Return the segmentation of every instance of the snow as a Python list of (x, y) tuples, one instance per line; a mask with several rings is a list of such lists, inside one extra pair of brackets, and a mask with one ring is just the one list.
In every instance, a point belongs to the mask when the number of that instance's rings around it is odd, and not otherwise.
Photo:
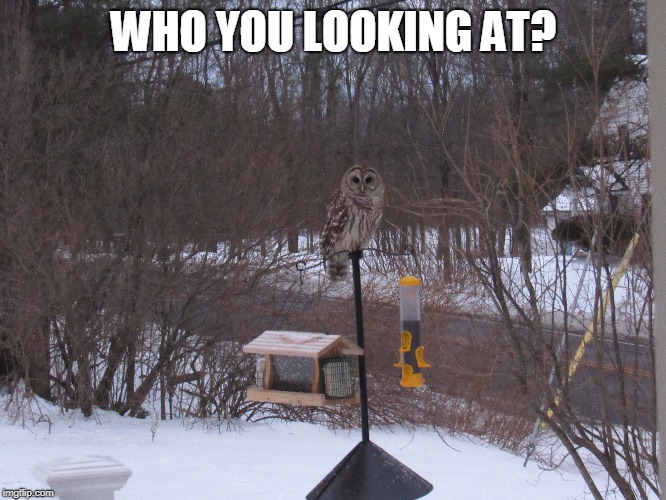
[(648, 86), (646, 80), (618, 79), (610, 89), (601, 108), (598, 118), (593, 128), (593, 132), (601, 129), (604, 136), (618, 138), (620, 128), (626, 127), (630, 140), (646, 136), (648, 128)]
[(563, 190), (553, 201), (545, 205), (542, 209), (542, 213), (551, 215), (557, 213), (560, 218), (572, 215), (589, 212), (593, 212), (598, 210), (598, 201), (595, 190), (592, 188), (573, 189), (567, 185)]
[[(79, 411), (62, 412), (55, 406), (42, 402), (17, 409), (14, 402), (7, 411), (7, 395), (0, 395), (0, 468), (0, 489), (43, 488), (30, 470), (35, 464), (65, 457), (77, 458), (87, 455), (109, 456), (130, 467), (132, 475), (124, 488), (116, 494), (116, 499), (200, 498), (205, 499), (303, 499), (361, 439), (360, 430), (333, 430), (307, 423), (265, 422), (261, 423), (177, 420), (133, 419), (97, 409), (92, 418), (85, 419)], [(524, 469), (522, 457), (470, 437), (444, 435), (445, 443), (433, 429), (371, 428), (371, 440), (434, 485), (434, 490), (427, 498), (514, 499), (552, 498), (563, 499), (592, 498), (585, 483), (570, 461), (566, 461), (556, 470), (546, 471), (533, 461)], [(558, 304), (556, 299), (557, 261), (553, 256), (537, 255), (534, 261), (539, 302), (545, 310)], [(615, 291), (620, 311), (629, 316), (629, 304), (639, 303), (644, 284), (643, 269), (631, 268)], [(569, 258), (567, 266), (569, 295), (573, 295), (583, 273), (584, 259)], [(520, 287), (516, 274), (519, 266), (516, 258), (504, 258), (503, 272), (507, 283)], [(485, 296), (465, 301), (465, 290), (459, 290), (454, 299), (461, 308), (466, 304), (492, 306)], [(592, 306), (585, 300), (577, 304), (581, 326), (589, 322)], [(589, 297), (594, 284), (591, 272), (584, 278), (582, 297)], [(305, 284), (318, 288), (316, 277), (323, 271), (318, 268), (305, 275)], [(536, 452), (546, 457), (551, 450), (545, 438)], [(602, 490), (606, 484), (606, 475), (597, 471), (594, 477)]]
[[(0, 489), (43, 488), (31, 471), (35, 464), (65, 457), (78, 458), (87, 455), (109, 456), (128, 466), (134, 472), (125, 487), (115, 495), (117, 499), (187, 498), (218, 499), (303, 499), (361, 439), (360, 430), (341, 431), (304, 423), (266, 422), (261, 423), (176, 420), (134, 419), (99, 410), (90, 418), (84, 418), (79, 411), (62, 412), (56, 407), (40, 401), (37, 407), (24, 405), (21, 409), (0, 410)], [(592, 498), (585, 483), (570, 461), (566, 461), (555, 471), (546, 471), (533, 461), (524, 469), (522, 457), (470, 437), (444, 435), (445, 443), (433, 429), (372, 428), (370, 435), (372, 441), (433, 484), (434, 490), (427, 498), (514, 499), (552, 498), (563, 499)], [(558, 261), (543, 250), (535, 258), (535, 281), (540, 304), (546, 312), (559, 306), (557, 299)], [(628, 316), (631, 304), (640, 303), (644, 288), (643, 269), (631, 267), (616, 290), (616, 299), (621, 312)], [(567, 258), (568, 294), (573, 297), (578, 284), (582, 279), (582, 297), (589, 297), (594, 287), (593, 272), (582, 278), (585, 259)], [(447, 299), (460, 307), (493, 307), (487, 296), (471, 296), (464, 287)], [(516, 258), (503, 258), (503, 277), (520, 298), (519, 266)], [(317, 266), (304, 275), (304, 287), (320, 293), (322, 267)], [(588, 299), (577, 304), (576, 318), (583, 326), (589, 321), (592, 309)], [(537, 453), (546, 456), (552, 451), (544, 438)], [(594, 476), (602, 490), (606, 484), (606, 476), (598, 471)], [(547, 246), (547, 232), (537, 233), (539, 245)], [(0, 408), (6, 408), (8, 396), (0, 394)], [(364, 265), (378, 265), (370, 252)], [(343, 286), (337, 293), (348, 296), (351, 287)], [(424, 285), (428, 293), (432, 278), (425, 276)], [(380, 290), (397, 288), (380, 281)]]
[[(0, 489), (45, 488), (33, 476), (31, 469), (35, 464), (63, 457), (78, 458), (87, 455), (109, 456), (130, 467), (132, 475), (123, 489), (116, 493), (117, 500), (178, 498), (225, 499), (248, 498), (255, 500), (303, 499), (361, 439), (360, 430), (336, 431), (307, 423), (185, 422), (180, 420), (162, 421), (122, 417), (112, 412), (98, 411), (87, 420), (76, 410), (64, 414), (42, 402), (41, 420), (37, 414), (26, 421), (14, 422), (6, 412), (0, 413), (0, 445), (3, 450), (1, 462)], [(473, 439), (457, 436), (444, 436), (445, 443), (435, 431), (397, 429), (379, 430), (371, 428), (370, 437), (373, 442), (433, 484), (434, 490), (427, 498), (514, 499), (552, 498), (573, 499), (590, 497), (583, 480), (569, 463), (554, 471), (541, 470), (533, 461), (523, 468), (523, 458)]]

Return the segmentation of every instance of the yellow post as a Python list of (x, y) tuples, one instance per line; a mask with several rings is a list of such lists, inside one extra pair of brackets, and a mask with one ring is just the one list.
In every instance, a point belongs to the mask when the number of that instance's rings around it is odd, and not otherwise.
[[(576, 352), (570, 362), (567, 372), (567, 381), (571, 380), (579, 366), (585, 354), (586, 346), (593, 340), (594, 325), (600, 323), (610, 298), (611, 293), (613, 293), (627, 269), (633, 255), (634, 250), (640, 239), (639, 233), (637, 231), (628, 246), (612, 281), (610, 287), (607, 288), (596, 316), (590, 323)], [(561, 396), (557, 395), (554, 400), (555, 406), (559, 405), (561, 400)], [(552, 407), (547, 410), (548, 418), (553, 415)], [(547, 424), (541, 421), (541, 428), (545, 428)]]

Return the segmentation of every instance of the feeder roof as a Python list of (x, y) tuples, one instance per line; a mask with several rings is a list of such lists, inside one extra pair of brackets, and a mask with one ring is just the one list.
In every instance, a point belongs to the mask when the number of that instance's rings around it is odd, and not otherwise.
[(321, 333), (317, 333), (290, 331), (276, 331), (268, 330), (242, 348), (245, 353), (256, 354), (265, 354), (317, 358), (321, 358), (327, 355), (363, 355), (363, 349), (340, 335), (332, 335)]
[(420, 281), (418, 278), (411, 276), (405, 276), (399, 280), (399, 286), (418, 286), (420, 285)]

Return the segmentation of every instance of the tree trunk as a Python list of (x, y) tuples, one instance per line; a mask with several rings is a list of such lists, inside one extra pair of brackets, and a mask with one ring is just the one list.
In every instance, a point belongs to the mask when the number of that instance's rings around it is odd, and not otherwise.
[(50, 382), (50, 353), (49, 336), (50, 332), (49, 328), (50, 322), (47, 317), (41, 323), (41, 327), (37, 329), (34, 335), (29, 341), (27, 346), (28, 352), (26, 356), (27, 370), (27, 382), (33, 392), (37, 395), (48, 400), (51, 398)]
[(299, 252), (299, 237), (298, 230), (290, 229), (287, 233), (288, 252), (293, 254)]

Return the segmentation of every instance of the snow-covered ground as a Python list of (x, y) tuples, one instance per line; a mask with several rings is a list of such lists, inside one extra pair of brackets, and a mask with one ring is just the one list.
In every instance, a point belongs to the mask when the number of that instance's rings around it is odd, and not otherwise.
[[(132, 469), (132, 475), (124, 488), (116, 494), (116, 499), (231, 499), (246, 498), (254, 500), (302, 499), (361, 439), (359, 430), (336, 431), (305, 423), (213, 423), (143, 420), (122, 417), (112, 412), (98, 411), (87, 420), (77, 411), (62, 413), (46, 403), (40, 403), (40, 410), (24, 410), (19, 419), (3, 410), (0, 416), (0, 489), (45, 488), (33, 476), (31, 469), (34, 464), (62, 457), (78, 458), (87, 455), (110, 456)], [(582, 479), (572, 465), (566, 463), (556, 471), (543, 471), (533, 461), (523, 468), (523, 458), (476, 440), (458, 436), (444, 436), (445, 443), (435, 431), (395, 429), (390, 431), (371, 429), (370, 439), (435, 486), (428, 498), (507, 499), (582, 499), (591, 497)], [(0, 398), (4, 409), (7, 398)]]
[[(7, 395), (0, 396), (0, 489), (43, 488), (30, 470), (35, 464), (62, 457), (77, 458), (86, 455), (110, 456), (128, 466), (133, 472), (126, 486), (116, 495), (116, 499), (189, 498), (216, 499), (302, 499), (360, 441), (360, 430), (335, 431), (311, 424), (275, 422), (270, 423), (166, 421), (132, 419), (100, 410), (87, 420), (77, 411), (64, 412), (44, 402), (17, 411), (14, 405), (6, 412)], [(445, 436), (446, 442), (433, 430), (371, 429), (371, 440), (433, 484), (435, 489), (427, 498), (510, 499), (573, 499), (592, 498), (584, 482), (573, 465), (566, 461), (555, 471), (542, 470), (534, 461), (523, 467), (523, 458), (477, 440), (458, 436)], [(560, 311), (561, 275), (557, 258), (545, 253), (535, 256), (535, 281), (540, 305), (545, 312)], [(313, 256), (301, 254), (292, 257), (293, 265), (286, 268), (289, 279), (279, 281), (312, 293), (339, 296), (352, 296), (349, 285), (331, 286), (323, 279), (323, 270), (314, 258), (308, 273), (296, 271), (295, 261)], [(631, 267), (615, 291), (622, 322), (626, 317), (641, 318), (647, 313), (638, 306), (644, 303), (645, 284), (642, 269)], [(589, 298), (594, 288), (593, 272), (583, 277), (584, 259), (570, 258), (567, 265), (567, 292), (572, 298), (581, 282), (581, 299), (572, 313), (582, 327), (590, 320), (592, 308)], [(448, 305), (467, 312), (492, 312), (492, 303), (482, 289), (469, 285), (446, 290)], [(396, 301), (398, 273), (389, 280), (384, 274), (376, 284), (366, 276), (364, 282), (368, 295)], [(514, 287), (519, 301), (521, 288), (516, 259), (505, 258), (503, 272), (507, 283)], [(426, 271), (423, 276), (424, 301), (432, 305), (440, 302), (436, 292), (440, 287)], [(594, 477), (603, 491), (607, 477), (599, 471)], [(380, 266), (369, 253), (363, 266)], [(542, 447), (541, 453), (546, 455), (552, 450)]]

